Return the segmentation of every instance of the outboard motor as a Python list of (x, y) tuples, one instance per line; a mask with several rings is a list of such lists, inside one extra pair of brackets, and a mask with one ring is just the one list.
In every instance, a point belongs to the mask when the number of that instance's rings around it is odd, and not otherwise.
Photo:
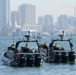
[(59, 52), (55, 52), (54, 55), (54, 62), (56, 63), (60, 63), (61, 61), (61, 53)]
[(19, 57), (18, 66), (25, 66), (25, 58), (23, 54), (20, 54)]
[(35, 60), (34, 65), (38, 67), (39, 66), (41, 65), (41, 55), (40, 54), (36, 54), (35, 56)]
[(75, 61), (75, 52), (73, 51), (71, 51), (67, 54), (69, 54), (69, 63), (74, 63)]
[(27, 66), (33, 67), (34, 62), (33, 55), (27, 55), (26, 63), (26, 67)]
[(66, 52), (62, 52), (61, 55), (61, 62), (63, 63), (67, 63), (68, 61), (68, 53)]

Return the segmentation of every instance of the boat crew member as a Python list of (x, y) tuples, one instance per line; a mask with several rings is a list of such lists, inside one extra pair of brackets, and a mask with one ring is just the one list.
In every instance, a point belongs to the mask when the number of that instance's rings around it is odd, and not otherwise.
[(45, 43), (44, 41), (44, 45), (47, 45), (46, 41)]
[(54, 50), (59, 50), (59, 46), (58, 43), (55, 43)]
[(27, 49), (29, 49), (29, 47), (27, 43), (25, 47)]
[(28, 44), (26, 44), (23, 50), (24, 54), (25, 52), (29, 53), (32, 52), (29, 48)]
[(13, 43), (11, 46), (11, 50), (14, 51), (15, 54), (19, 52), (18, 51)]
[(47, 49), (48, 47), (48, 45), (45, 41), (45, 43), (41, 45), (43, 49)]
[(43, 43), (42, 48), (47, 50), (46, 55), (47, 57), (48, 55), (48, 45), (45, 41), (44, 44)]
[(49, 45), (45, 42), (44, 45), (47, 46)]

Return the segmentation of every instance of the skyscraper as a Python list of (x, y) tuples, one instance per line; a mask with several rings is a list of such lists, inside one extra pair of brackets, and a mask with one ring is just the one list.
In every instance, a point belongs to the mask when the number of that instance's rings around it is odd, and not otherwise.
[(38, 24), (40, 25), (44, 25), (44, 18), (45, 17), (41, 16), (39, 17), (38, 18)]
[(38, 17), (38, 24), (41, 25), (42, 25), (42, 31), (46, 31), (44, 29), (44, 18), (45, 17), (42, 16)]
[(53, 19), (52, 15), (45, 15), (44, 23), (45, 21), (44, 26), (44, 30), (47, 32), (51, 32), (53, 29)]
[(31, 4), (23, 4), (19, 6), (19, 9), (18, 7), (21, 17), (21, 25), (25, 25), (26, 24), (31, 25), (35, 24), (35, 14), (36, 6)]
[(61, 15), (57, 18), (58, 28), (59, 29), (63, 29), (63, 30), (68, 28), (68, 19), (67, 15)]
[(22, 24), (20, 23), (21, 21), (20, 22), (21, 18), (20, 20), (20, 15), (19, 11), (12, 11), (11, 14), (11, 24), (14, 28), (15, 26), (15, 21), (17, 24), (18, 25)]
[(2, 30), (6, 28), (6, 27), (9, 23), (10, 19), (10, 0), (0, 0), (0, 27)]

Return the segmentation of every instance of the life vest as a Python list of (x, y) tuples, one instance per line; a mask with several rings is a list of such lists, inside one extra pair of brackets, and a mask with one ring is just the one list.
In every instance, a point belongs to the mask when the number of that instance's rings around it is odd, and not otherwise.
[(29, 49), (29, 47), (27, 46), (25, 46), (25, 49)]

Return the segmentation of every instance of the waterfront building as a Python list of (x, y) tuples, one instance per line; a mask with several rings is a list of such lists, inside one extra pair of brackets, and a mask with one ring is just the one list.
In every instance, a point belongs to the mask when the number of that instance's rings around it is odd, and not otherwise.
[(57, 23), (58, 27), (57, 25), (58, 29), (60, 29), (64, 30), (68, 28), (68, 19), (67, 15), (60, 15), (57, 19)]
[(40, 25), (44, 25), (44, 18), (45, 17), (41, 16), (39, 17), (38, 18), (38, 24)]
[(34, 24), (36, 25), (31, 25), (25, 24), (27, 25), (23, 25), (21, 28), (22, 31), (29, 31), (29, 30), (33, 31), (42, 32), (42, 25)]
[(21, 24), (21, 20), (19, 11), (12, 11), (11, 14), (11, 23), (12, 27), (16, 27), (15, 26), (16, 21), (18, 26), (19, 25)]
[(6, 32), (7, 29), (6, 28), (10, 25), (8, 25), (10, 21), (10, 0), (0, 0), (0, 26), (1, 30), (3, 33)]
[(35, 24), (35, 18), (36, 20), (35, 16), (36, 10), (36, 6), (31, 4), (23, 4), (19, 6), (18, 9), (20, 13), (21, 19), (21, 25), (22, 27), (25, 23), (26, 26), (26, 24), (30, 25)]
[(52, 15), (45, 15), (44, 20), (44, 30), (45, 32), (49, 32), (50, 33), (53, 29), (53, 19)]
[(42, 16), (38, 17), (38, 25), (42, 25), (42, 31), (44, 31), (44, 18), (45, 17)]
[(42, 32), (42, 25), (36, 25), (38, 24), (34, 25), (30, 25), (30, 30), (36, 30), (38, 32)]
[(71, 16), (69, 16), (68, 19), (68, 26), (70, 27), (74, 27), (75, 24), (76, 26), (76, 18)]

